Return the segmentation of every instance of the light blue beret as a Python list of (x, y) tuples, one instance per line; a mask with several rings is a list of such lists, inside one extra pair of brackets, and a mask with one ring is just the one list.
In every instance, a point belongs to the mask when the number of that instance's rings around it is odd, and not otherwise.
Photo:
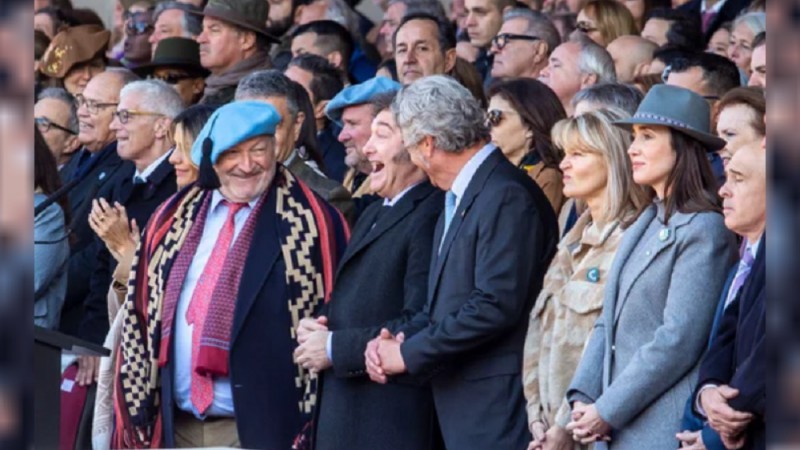
[(196, 165), (200, 166), (202, 158), (204, 141), (209, 137), (211, 141), (211, 163), (215, 164), (221, 154), (240, 143), (256, 136), (269, 135), (274, 135), (276, 127), (281, 118), (276, 109), (270, 104), (259, 101), (236, 101), (222, 106), (213, 113), (194, 141), (191, 152), (191, 158)]
[(399, 91), (402, 86), (389, 78), (378, 76), (359, 84), (347, 87), (334, 97), (328, 104), (325, 111), (327, 116), (341, 126), (341, 121), (343, 110), (348, 107), (367, 103), (379, 95)]

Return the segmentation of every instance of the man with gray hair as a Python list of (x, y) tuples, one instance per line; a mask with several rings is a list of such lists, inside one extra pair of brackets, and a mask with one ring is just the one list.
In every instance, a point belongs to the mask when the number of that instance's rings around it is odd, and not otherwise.
[(308, 116), (300, 103), (307, 103), (310, 108), (310, 102), (303, 87), (277, 70), (256, 71), (242, 79), (238, 85), (235, 97), (236, 101), (245, 100), (258, 100), (272, 105), (281, 117), (275, 132), (275, 154), (277, 161), (286, 167), (315, 192), (344, 214), (348, 219), (352, 219), (354, 206), (350, 193), (340, 183), (325, 176), (309, 152), (316, 152), (315, 149), (307, 148), (301, 149), (297, 146), (305, 128), (313, 129), (308, 135), (316, 137), (316, 125), (313, 117)]
[[(119, 177), (93, 200), (93, 214), (118, 215), (129, 218), (128, 233), (136, 226), (143, 228), (157, 207), (175, 193), (177, 188), (175, 172), (168, 160), (173, 143), (169, 137), (169, 131), (173, 118), (184, 109), (183, 100), (172, 87), (160, 80), (147, 80), (130, 82), (120, 91), (120, 99), (110, 126), (117, 136), (117, 152), (123, 161)], [(96, 263), (91, 278), (89, 294), (84, 305), (84, 314), (81, 327), (103, 340), (109, 328), (107, 297), (116, 263), (106, 243), (97, 238)]]
[(394, 54), (394, 46), (393, 37), (403, 18), (409, 14), (426, 14), (441, 18), (445, 20), (446, 16), (442, 3), (429, 0), (390, 0), (384, 13), (382, 22), (379, 29), (376, 46), (383, 59), (393, 58)]
[(514, 8), (505, 12), (501, 29), (493, 39), (490, 51), (494, 56), (491, 74), (493, 78), (519, 77), (532, 78), (538, 78), (540, 71), (547, 66), (549, 54), (562, 42), (558, 31), (550, 20), (542, 13), (525, 8)]
[(432, 184), (446, 191), (444, 212), (435, 230), (433, 244), (438, 250), (432, 258), (427, 306), (406, 325), (391, 330), (383, 329), (378, 337), (368, 344), (365, 355), (368, 372), (375, 382), (386, 383), (387, 377), (407, 373), (413, 376), (430, 377), (439, 425), (447, 448), (516, 450), (526, 448), (531, 439), (527, 425), (521, 379), (522, 351), (530, 311), (556, 247), (557, 227), (554, 213), (544, 193), (531, 179), (509, 162), (491, 141), (484, 111), (468, 90), (448, 76), (430, 76), (402, 88), (392, 106), (412, 161), (428, 175)]
[(176, 1), (166, 1), (156, 5), (153, 15), (153, 23), (154, 29), (148, 40), (150, 42), (153, 56), (155, 56), (157, 44), (163, 39), (171, 37), (181, 37), (195, 39), (202, 31), (202, 11), (194, 5)]
[(571, 36), (570, 40), (559, 45), (550, 56), (548, 65), (540, 74), (539, 80), (546, 84), (554, 91), (561, 101), (568, 115), (572, 115), (573, 111), (571, 103), (573, 97), (579, 90), (595, 84), (616, 82), (616, 75), (613, 60), (607, 51), (582, 33), (576, 33)]
[(40, 93), (34, 106), (34, 114), (35, 122), (38, 128), (55, 158), (60, 172), (80, 148), (80, 143), (78, 139), (78, 125), (77, 108), (74, 97), (62, 88), (47, 88)]
[(644, 96), (640, 90), (631, 85), (616, 83), (603, 83), (590, 86), (579, 91), (573, 98), (571, 104), (575, 116), (600, 109), (606, 109), (613, 110), (624, 116), (628, 117), (633, 116)]

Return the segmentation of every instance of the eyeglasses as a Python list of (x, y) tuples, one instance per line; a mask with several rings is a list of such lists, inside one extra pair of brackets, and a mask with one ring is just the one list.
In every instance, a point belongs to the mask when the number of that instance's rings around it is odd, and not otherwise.
[(77, 132), (63, 126), (57, 124), (45, 117), (35, 117), (35, 123), (41, 132), (44, 133), (48, 132), (53, 127), (68, 133), (72, 135), (77, 135)]
[(94, 115), (98, 114), (100, 109), (118, 105), (118, 103), (112, 103), (108, 102), (104, 103), (92, 100), (88, 100), (81, 94), (77, 94), (75, 97), (77, 107), (79, 108), (85, 106), (87, 110), (90, 114)]
[(164, 114), (153, 112), (142, 111), (134, 110), (124, 110), (118, 110), (113, 113), (115, 117), (119, 120), (121, 124), (127, 124), (129, 121), (131, 116), (161, 116)]
[(507, 45), (509, 41), (514, 40), (537, 41), (541, 39), (535, 36), (523, 35), (519, 34), (507, 33), (502, 33), (495, 36), (492, 40), (493, 45), (501, 50)]
[(486, 119), (487, 123), (493, 127), (497, 126), (501, 123), (504, 116), (502, 111), (494, 109), (488, 111), (486, 115)]
[(135, 36), (145, 34), (150, 31), (154, 29), (153, 25), (147, 20), (130, 20), (125, 23), (126, 33), (130, 36)]
[(159, 80), (171, 85), (174, 85), (183, 80), (189, 79), (198, 78), (198, 76), (187, 74), (168, 74), (164, 75), (150, 75), (146, 78), (154, 80)]
[(587, 34), (598, 30), (597, 28), (592, 26), (590, 23), (584, 21), (580, 21), (576, 23), (576, 29), (579, 31)]

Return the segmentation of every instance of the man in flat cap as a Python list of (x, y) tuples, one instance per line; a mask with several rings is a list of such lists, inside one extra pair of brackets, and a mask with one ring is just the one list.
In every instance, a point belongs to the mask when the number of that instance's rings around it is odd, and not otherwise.
[(308, 370), (292, 362), (295, 330), (301, 319), (311, 316), (329, 297), (338, 260), (350, 233), (341, 215), (276, 161), (274, 133), (281, 118), (273, 106), (257, 101), (239, 101), (222, 106), (213, 114), (196, 139), (191, 158), (201, 167), (198, 182), (163, 204), (152, 217), (142, 237), (121, 318), (123, 322), (114, 380), (115, 428), (112, 448), (173, 447), (233, 447), (287, 450), (308, 421), (316, 398), (313, 379)]
[(265, 28), (270, 6), (266, 0), (210, 0), (203, 10), (203, 30), (197, 38), (200, 48), (200, 59), (203, 66), (212, 73), (207, 79), (205, 91), (200, 103), (223, 104), (233, 100), (238, 82), (245, 76), (254, 71), (271, 68), (271, 61), (268, 54), (270, 43), (277, 43), (278, 39), (268, 33)]

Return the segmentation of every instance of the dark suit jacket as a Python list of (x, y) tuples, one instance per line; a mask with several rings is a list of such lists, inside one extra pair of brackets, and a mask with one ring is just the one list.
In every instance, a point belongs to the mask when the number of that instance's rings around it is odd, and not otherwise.
[[(709, 28), (704, 34), (704, 41), (703, 45), (705, 46), (713, 35), (720, 27), (725, 22), (733, 21), (741, 11), (749, 6), (752, 0), (727, 0), (720, 10), (716, 17), (712, 21)], [(702, 21), (701, 9), (702, 0), (691, 0), (677, 8), (698, 17), (698, 20)]]
[(427, 285), (434, 228), (444, 204), (443, 193), (427, 182), (413, 188), (375, 222), (376, 217), (383, 207), (381, 202), (375, 202), (364, 213), (354, 229), (351, 241), (340, 264), (331, 300), (321, 313), (327, 315), (329, 327), (332, 332), (332, 369), (323, 372), (315, 442), (317, 450), (401, 449), (416, 450), (432, 449), (435, 435), (432, 398), (429, 387), (391, 383), (386, 385), (374, 384), (365, 373), (364, 352), (367, 342), (379, 334), (382, 327), (395, 330), (422, 310), (427, 300)]
[(312, 189), (316, 193), (342, 213), (347, 220), (349, 224), (354, 224), (355, 220), (354, 214), (355, 206), (350, 194), (341, 183), (329, 178), (322, 176), (309, 166), (299, 156), (295, 156), (287, 168)]
[(425, 309), (406, 330), (407, 338), (400, 350), (410, 375), (430, 375), (438, 419), (447, 449), (524, 449), (532, 438), (528, 430), (521, 378), (523, 344), (529, 315), (533, 302), (541, 288), (544, 275), (556, 248), (558, 228), (553, 210), (541, 189), (525, 174), (508, 161), (498, 149), (494, 150), (474, 175), (461, 199), (438, 254), (444, 223), (443, 217), (437, 223), (428, 289), (429, 299)]
[[(60, 331), (72, 335), (77, 335), (83, 313), (84, 302), (89, 292), (90, 277), (96, 262), (95, 234), (88, 224), (88, 217), (91, 210), (91, 202), (101, 190), (116, 182), (121, 175), (121, 168), (125, 165), (116, 152), (116, 141), (100, 151), (77, 183), (68, 193), (71, 222), (68, 227), (71, 235), (70, 242), (70, 255), (68, 271), (68, 286), (61, 318)], [(77, 176), (80, 154), (76, 154), (62, 169), (63, 183), (71, 182), (72, 177)]]
[(324, 172), (332, 179), (342, 184), (348, 168), (345, 162), (345, 157), (346, 153), (343, 145), (338, 140), (338, 136), (340, 129), (334, 122), (330, 121), (317, 135), (317, 139), (324, 163)]
[[(165, 158), (149, 177), (147, 184), (133, 185), (135, 167), (131, 164), (126, 164), (120, 171), (120, 177), (106, 190), (101, 191), (98, 196), (104, 198), (111, 204), (118, 202), (126, 208), (129, 219), (134, 219), (142, 230), (152, 214), (159, 205), (176, 192), (176, 179), (173, 167)], [(107, 301), (108, 290), (112, 280), (112, 274), (116, 266), (116, 262), (105, 245), (99, 238), (95, 237), (96, 263), (91, 277), (89, 294), (84, 304), (83, 316), (79, 331), (79, 337), (99, 344), (103, 343), (109, 328)]]
[[(287, 307), (286, 265), (281, 253), (279, 230), (280, 217), (275, 214), (275, 189), (271, 189), (259, 215), (240, 283), (233, 319), (229, 357), (229, 369), (237, 429), (242, 448), (289, 450), (293, 440), (310, 417), (299, 412), (298, 403), (302, 400), (294, 386), (298, 368), (293, 362), (292, 351), (297, 346), (290, 333), (292, 320)], [(174, 343), (170, 350), (169, 364), (161, 370), (162, 407), (164, 434), (164, 448), (174, 448), (174, 352)], [(331, 226), (335, 241), (344, 242), (344, 223), (335, 219)], [(332, 207), (322, 202), (332, 217), (336, 216)]]
[(734, 300), (725, 311), (717, 333), (701, 363), (699, 377), (698, 390), (707, 384), (726, 384), (740, 391), (739, 395), (728, 403), (735, 410), (753, 413), (755, 417), (747, 429), (748, 439), (745, 449), (766, 449), (766, 338), (765, 265), (766, 236), (762, 236), (758, 253), (746, 282)]

